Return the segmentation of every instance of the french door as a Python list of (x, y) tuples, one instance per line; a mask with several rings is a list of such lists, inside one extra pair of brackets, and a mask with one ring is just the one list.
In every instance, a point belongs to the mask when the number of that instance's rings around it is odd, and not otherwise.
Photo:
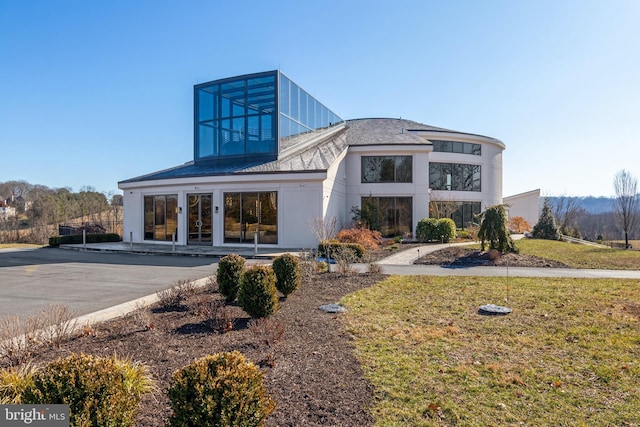
[(188, 244), (195, 245), (212, 245), (212, 194), (190, 194), (187, 196), (188, 202)]

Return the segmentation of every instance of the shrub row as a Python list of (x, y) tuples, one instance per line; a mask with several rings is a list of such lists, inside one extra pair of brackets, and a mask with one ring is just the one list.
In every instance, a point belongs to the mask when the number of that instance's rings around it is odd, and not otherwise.
[[(83, 244), (83, 236), (80, 234), (76, 235), (54, 236), (49, 238), (49, 246), (56, 247), (62, 244)], [(119, 242), (123, 240), (118, 234), (110, 233), (105, 234), (86, 234), (86, 243), (96, 243), (115, 242)]]
[[(67, 404), (70, 408), (70, 425), (75, 427), (134, 426), (142, 395), (154, 389), (154, 384), (145, 365), (114, 357), (97, 357), (81, 354), (73, 354), (66, 358), (57, 360), (38, 370), (23, 368), (19, 370), (0, 371), (0, 404)], [(173, 413), (169, 421), (169, 426), (262, 426), (266, 417), (275, 409), (275, 401), (267, 395), (263, 382), (264, 376), (254, 364), (247, 361), (238, 351), (206, 356), (193, 362), (174, 373), (167, 393)]]
[(419, 222), (416, 228), (416, 237), (419, 241), (428, 242), (436, 241), (445, 242), (445, 243), (456, 238), (456, 229), (455, 222), (449, 218), (442, 218), (438, 219), (434, 218), (422, 218)]
[(236, 254), (231, 254), (222, 258), (219, 263), (216, 277), (218, 284), (219, 291), (225, 298), (227, 302), (233, 302), (237, 298), (239, 306), (252, 317), (256, 318), (269, 316), (278, 310), (278, 291), (286, 297), (296, 290), (301, 284), (301, 270), (298, 259), (290, 254), (284, 254), (274, 259), (273, 267), (263, 266), (255, 266), (245, 269), (245, 259)]

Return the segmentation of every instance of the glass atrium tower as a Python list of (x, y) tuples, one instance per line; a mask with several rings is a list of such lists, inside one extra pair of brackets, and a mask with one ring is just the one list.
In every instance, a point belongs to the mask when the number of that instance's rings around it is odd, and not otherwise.
[(343, 123), (343, 119), (327, 108), (279, 71), (266, 72), (233, 77), (196, 85), (194, 89), (194, 163), (226, 164), (242, 162), (247, 160), (268, 161), (277, 159), (280, 152), (296, 143), (297, 136)]

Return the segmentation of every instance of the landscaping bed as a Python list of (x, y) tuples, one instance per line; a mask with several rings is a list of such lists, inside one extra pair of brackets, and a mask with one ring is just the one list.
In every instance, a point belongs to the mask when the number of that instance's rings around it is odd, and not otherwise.
[(363, 379), (362, 370), (354, 356), (351, 339), (337, 319), (339, 315), (325, 313), (317, 308), (321, 305), (338, 302), (343, 295), (371, 286), (385, 277), (379, 274), (363, 274), (317, 273), (304, 278), (302, 287), (280, 303), (281, 309), (272, 317), (273, 321), (258, 328), (250, 325), (250, 318), (236, 305), (227, 305), (234, 327), (227, 333), (214, 332), (203, 316), (196, 313), (203, 300), (221, 300), (221, 296), (210, 287), (194, 291), (181, 305), (171, 308), (156, 306), (140, 310), (125, 317), (86, 328), (75, 338), (62, 344), (60, 349), (48, 350), (36, 356), (32, 364), (39, 365), (71, 353), (83, 353), (102, 356), (125, 356), (148, 365), (157, 385), (157, 392), (144, 397), (140, 410), (138, 426), (163, 426), (170, 413), (166, 392), (172, 373), (197, 358), (218, 352), (238, 350), (249, 360), (259, 365), (265, 374), (265, 386), (277, 402), (277, 410), (266, 419), (269, 426), (327, 425), (371, 425), (373, 420), (368, 410), (373, 394), (371, 386)]
[(460, 247), (450, 247), (426, 255), (415, 261), (414, 264), (442, 265), (455, 266), (499, 266), (532, 267), (567, 268), (566, 264), (556, 261), (546, 259), (531, 255), (509, 253), (501, 254), (496, 251), (483, 251), (475, 249)]

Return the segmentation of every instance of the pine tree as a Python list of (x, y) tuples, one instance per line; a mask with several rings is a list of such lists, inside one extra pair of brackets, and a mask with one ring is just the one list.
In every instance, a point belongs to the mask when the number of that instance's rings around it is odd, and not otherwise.
[(560, 239), (560, 235), (557, 224), (552, 212), (552, 208), (549, 199), (545, 199), (540, 217), (537, 224), (534, 227), (532, 233), (533, 237), (539, 239), (556, 240)]

